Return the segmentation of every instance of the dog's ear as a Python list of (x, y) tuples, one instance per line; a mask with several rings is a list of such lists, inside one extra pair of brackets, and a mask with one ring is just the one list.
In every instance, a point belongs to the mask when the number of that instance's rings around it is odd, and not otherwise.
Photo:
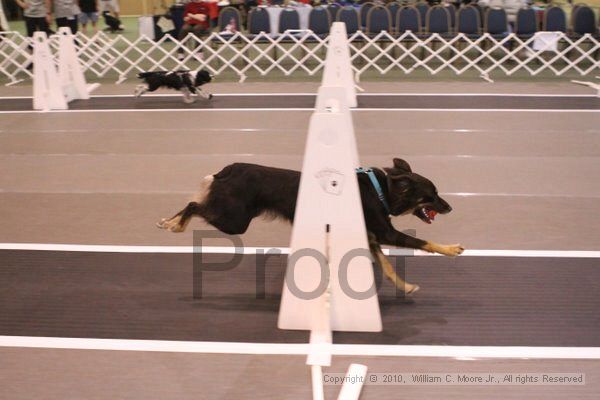
[(395, 158), (393, 159), (394, 167), (392, 168), (387, 168), (385, 167), (383, 168), (386, 173), (391, 176), (402, 176), (412, 172), (410, 165), (404, 160), (399, 158)]
[(405, 172), (412, 172), (410, 165), (404, 160), (399, 158), (395, 158), (393, 159), (394, 167), (401, 170)]

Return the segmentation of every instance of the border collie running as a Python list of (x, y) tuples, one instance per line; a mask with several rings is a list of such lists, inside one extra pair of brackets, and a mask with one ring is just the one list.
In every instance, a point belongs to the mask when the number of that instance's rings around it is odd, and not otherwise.
[(196, 72), (188, 71), (159, 71), (143, 72), (138, 74), (138, 78), (142, 79), (145, 83), (137, 86), (135, 90), (135, 97), (139, 97), (147, 92), (152, 92), (162, 87), (178, 90), (183, 93), (183, 98), (185, 103), (192, 103), (196, 100), (191, 95), (197, 94), (208, 100), (212, 99), (213, 95), (209, 93), (205, 93), (200, 87), (205, 84), (210, 82), (212, 78), (211, 74), (205, 70), (200, 70)]
[[(158, 222), (157, 227), (173, 232), (184, 232), (192, 217), (198, 216), (224, 233), (235, 235), (245, 233), (252, 219), (263, 214), (280, 216), (285, 220), (293, 223), (300, 181), (301, 173), (297, 171), (243, 163), (236, 163), (225, 167), (219, 172), (204, 178), (200, 190), (186, 206), (171, 218), (165, 218)], [(430, 225), (437, 214), (447, 214), (453, 209), (440, 195), (431, 180), (413, 172), (406, 160), (394, 158), (392, 168), (358, 169), (356, 177), (359, 185), (370, 250), (376, 263), (380, 265), (384, 273), (396, 286), (407, 294), (413, 293), (419, 289), (418, 285), (405, 282), (394, 271), (393, 267), (383, 254), (380, 244), (416, 249), (448, 256), (459, 256), (465, 249), (460, 244), (444, 245), (410, 236), (399, 231), (392, 225), (391, 216), (411, 214)]]

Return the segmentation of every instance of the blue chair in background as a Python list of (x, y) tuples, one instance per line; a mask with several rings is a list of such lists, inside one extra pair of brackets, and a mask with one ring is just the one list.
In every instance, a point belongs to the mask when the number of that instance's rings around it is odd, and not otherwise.
[(336, 21), (337, 14), (338, 12), (342, 7), (340, 4), (334, 3), (332, 3), (327, 5), (326, 9), (329, 14), (330, 18), (331, 23), (332, 22)]
[(279, 17), (279, 21), (278, 30), (281, 35), (287, 30), (300, 30), (300, 20), (298, 12), (295, 9), (287, 8), (282, 10)]
[(448, 12), (450, 17), (450, 26), (452, 30), (455, 28), (456, 24), (456, 15), (457, 13), (456, 8), (454, 5), (450, 4), (446, 5), (444, 5), (444, 6)]
[(383, 31), (393, 33), (391, 17), (389, 10), (385, 7), (381, 6), (375, 6), (371, 7), (367, 15), (366, 26), (366, 34), (374, 36)]
[(417, 3), (416, 2), (415, 6), (419, 11), (420, 16), (421, 20), (420, 21), (420, 26), (425, 28), (426, 24), (426, 16), (428, 11), (430, 7), (428, 3), (423, 1), (421, 1)]
[(386, 7), (389, 11), (391, 16), (392, 22), (392, 31), (395, 32), (396, 30), (396, 25), (397, 15), (398, 11), (401, 7), (400, 3), (396, 2), (391, 2), (386, 5)]
[(456, 32), (465, 34), (468, 38), (474, 39), (481, 35), (481, 26), (480, 15), (478, 11), (475, 7), (471, 6), (467, 6), (459, 9), (457, 16)]
[(590, 7), (581, 5), (577, 9), (573, 15), (573, 32), (572, 36), (579, 37), (585, 34), (591, 34), (597, 37), (597, 31), (596, 20), (594, 12)]
[(339, 9), (336, 17), (336, 21), (343, 22), (346, 24), (347, 35), (352, 35), (360, 29), (360, 21), (358, 13), (354, 7), (350, 6), (345, 6)]
[(446, 7), (439, 5), (437, 5), (430, 8), (427, 13), (426, 18), (426, 33), (431, 34), (436, 33), (442, 36), (449, 36), (452, 32), (449, 12), (448, 12)]
[(225, 7), (219, 12), (218, 21), (217, 25), (220, 32), (224, 31), (229, 24), (233, 22), (235, 24), (235, 28), (239, 31), (241, 31), (241, 15), (239, 10), (233, 7)]
[(483, 7), (477, 3), (471, 3), (468, 5), (474, 7), (477, 11), (479, 15), (480, 24), (482, 24), (480, 26), (483, 30), (483, 28), (485, 17), (485, 11)]
[(507, 16), (505, 10), (500, 8), (488, 8), (485, 13), (484, 28), (484, 32), (489, 34), (495, 38), (498, 39), (505, 37), (508, 33), (508, 25)]
[(553, 6), (546, 9), (544, 13), (543, 30), (544, 31), (567, 32), (567, 22), (566, 14), (562, 8), (557, 6)]
[(406, 31), (410, 31), (416, 35), (421, 34), (422, 30), (421, 19), (419, 11), (415, 6), (403, 6), (398, 12), (396, 16), (396, 33), (400, 35), (406, 32)]
[(263, 32), (267, 34), (271, 32), (269, 14), (265, 8), (254, 8), (250, 10), (248, 17), (248, 32), (250, 36), (255, 36)]
[(518, 11), (515, 26), (515, 32), (519, 37), (523, 39), (527, 39), (533, 36), (537, 32), (538, 28), (538, 24), (536, 12), (533, 8), (523, 8)]
[(361, 5), (359, 13), (360, 17), (360, 23), (361, 29), (365, 30), (367, 23), (367, 17), (369, 12), (371, 8), (375, 6), (375, 4), (371, 2), (367, 2)]
[(310, 12), (309, 16), (308, 29), (312, 31), (314, 35), (316, 35), (322, 38), (328, 35), (330, 31), (330, 27), (331, 23), (330, 16), (326, 8), (319, 6), (313, 8)]

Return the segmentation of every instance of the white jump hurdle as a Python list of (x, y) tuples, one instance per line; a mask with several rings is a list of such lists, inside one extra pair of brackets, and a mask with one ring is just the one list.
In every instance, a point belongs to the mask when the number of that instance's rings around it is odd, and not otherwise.
[(78, 58), (73, 35), (69, 27), (61, 27), (58, 32), (59, 40), (58, 72), (51, 52), (46, 32), (35, 32), (33, 37), (34, 45), (34, 76), (33, 109), (46, 111), (53, 110), (63, 110), (68, 109), (68, 103), (75, 99), (90, 99), (90, 93), (97, 88), (99, 84), (88, 85), (85, 80), (84, 74)]
[(6, 17), (4, 10), (4, 0), (0, 1), (0, 26), (1, 26), (3, 30), (9, 31), (10, 29), (9, 24)]
[[(310, 330), (310, 348), (306, 363), (311, 366), (313, 400), (324, 400), (322, 368), (331, 365), (332, 330), (376, 332), (382, 329), (379, 307), (356, 173), (359, 162), (350, 107), (357, 104), (346, 31), (344, 23), (333, 23), (323, 79), (317, 95), (316, 109), (310, 122), (292, 234), (290, 254), (282, 296), (278, 325), (282, 329)], [(360, 382), (344, 384), (339, 399), (358, 399), (361, 389)], [(366, 375), (366, 366), (353, 365), (349, 373)]]

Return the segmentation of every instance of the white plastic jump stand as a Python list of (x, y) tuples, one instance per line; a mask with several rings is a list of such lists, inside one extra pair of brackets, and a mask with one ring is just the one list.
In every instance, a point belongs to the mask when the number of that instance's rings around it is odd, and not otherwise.
[[(382, 330), (381, 319), (356, 172), (359, 162), (350, 107), (357, 105), (355, 87), (351, 69), (345, 24), (333, 23), (322, 84), (318, 92), (315, 111), (311, 117), (293, 226), (286, 280), (283, 290), (278, 323), (280, 329), (311, 330), (307, 364), (311, 366), (313, 400), (324, 400), (322, 367), (331, 365), (332, 330), (349, 331), (377, 332)], [(347, 388), (343, 387), (339, 400), (358, 399), (360, 387)]]
[(69, 27), (61, 27), (58, 32), (60, 36), (59, 49), (59, 73), (61, 85), (67, 102), (79, 99), (89, 99), (92, 91), (99, 87), (98, 83), (87, 85), (84, 74), (78, 59), (74, 41), (74, 36)]
[[(346, 93), (344, 88), (322, 86), (317, 97), (317, 110), (311, 117), (291, 239), (288, 275), (283, 290), (278, 326), (282, 329), (313, 330), (322, 328), (340, 331), (381, 331), (382, 327), (358, 183), (355, 170), (358, 166), (358, 157), (351, 115), (346, 103)], [(320, 295), (298, 297), (287, 287), (290, 282), (294, 283), (295, 292), (312, 293), (321, 286)], [(347, 264), (346, 273), (340, 287), (339, 270), (342, 261)], [(327, 264), (329, 271), (322, 271), (322, 264)], [(328, 310), (328, 319), (324, 310)]]
[(10, 28), (4, 12), (3, 1), (0, 0), (0, 24), (2, 27), (4, 31), (10, 31)]
[(351, 65), (350, 51), (347, 36), (346, 25), (342, 22), (334, 22), (331, 26), (322, 83), (323, 86), (335, 86), (344, 87), (346, 94), (346, 101), (349, 107), (353, 108), (357, 107), (356, 86)]
[(358, 400), (367, 372), (367, 368), (365, 365), (357, 364), (351, 364), (345, 377), (346, 377), (345, 382), (342, 388), (338, 397), (338, 400)]
[[(600, 85), (599, 83), (587, 81), (571, 80), (571, 82), (577, 84), (587, 86), (595, 90), (596, 90), (596, 97), (599, 97), (600, 99)], [(600, 79), (600, 77), (595, 77), (598, 79)]]
[(33, 103), (33, 109), (47, 111), (51, 110), (64, 110), (68, 109), (67, 102), (64, 96), (62, 88), (58, 78), (56, 68), (49, 46), (47, 36), (45, 32), (35, 32), (33, 37), (34, 47), (34, 54), (33, 58), (34, 66)]

